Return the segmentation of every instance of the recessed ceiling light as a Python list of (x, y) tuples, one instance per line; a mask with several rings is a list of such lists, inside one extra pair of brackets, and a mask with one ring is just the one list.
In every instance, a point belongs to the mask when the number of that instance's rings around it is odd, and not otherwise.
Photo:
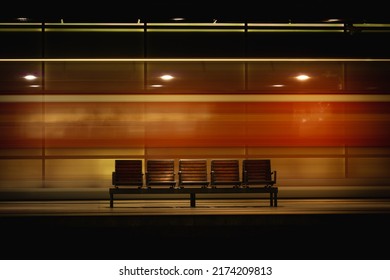
[(23, 77), (27, 80), (34, 80), (38, 78), (34, 75), (33, 75), (30, 74)]
[(296, 75), (296, 79), (302, 81), (308, 80), (310, 77), (308, 75), (302, 74), (297, 76)]
[(169, 80), (173, 79), (173, 76), (171, 75), (165, 74), (167, 75), (163, 75), (159, 77), (164, 80)]

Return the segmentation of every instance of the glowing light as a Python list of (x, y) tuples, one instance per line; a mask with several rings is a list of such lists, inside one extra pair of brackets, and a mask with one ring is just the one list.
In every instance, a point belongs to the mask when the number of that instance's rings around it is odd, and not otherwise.
[(343, 21), (341, 19), (337, 18), (331, 18), (324, 21), (327, 22), (338, 22)]
[(34, 80), (38, 78), (34, 75), (33, 75), (30, 74), (23, 77), (27, 80)]
[(310, 77), (308, 75), (302, 74), (297, 76), (296, 75), (296, 79), (300, 81), (304, 81), (309, 79)]
[(167, 81), (172, 79), (175, 78), (171, 75), (165, 74), (167, 75), (162, 75), (160, 78)]

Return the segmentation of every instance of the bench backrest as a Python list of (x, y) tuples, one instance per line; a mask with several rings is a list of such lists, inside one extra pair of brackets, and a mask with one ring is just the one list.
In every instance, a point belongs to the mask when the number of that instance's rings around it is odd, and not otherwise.
[(271, 161), (268, 159), (244, 159), (242, 166), (242, 172), (243, 184), (248, 185), (261, 184), (268, 185), (272, 185), (276, 183), (276, 179), (275, 175), (271, 170)]
[(231, 159), (233, 160), (226, 160), (219, 159), (215, 160), (211, 160), (211, 185), (215, 187), (215, 185), (230, 185), (237, 186), (241, 185), (240, 176), (239, 164), (239, 160)]
[(208, 178), (207, 161), (206, 159), (179, 159), (179, 186), (188, 185), (199, 185), (208, 186), (209, 184)]
[(128, 186), (136, 186), (143, 187), (143, 177), (142, 164), (142, 160), (115, 160), (115, 169), (112, 173), (112, 184), (115, 186), (121, 186), (119, 185)]
[(146, 169), (146, 184), (148, 187), (152, 185), (169, 185), (173, 188), (176, 183), (175, 179), (174, 160), (172, 159), (165, 159), (157, 160), (147, 160)]

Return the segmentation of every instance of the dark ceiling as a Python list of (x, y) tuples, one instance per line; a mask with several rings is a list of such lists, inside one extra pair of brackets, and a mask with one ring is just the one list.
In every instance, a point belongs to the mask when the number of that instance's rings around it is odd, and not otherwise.
[(216, 19), (221, 22), (319, 22), (331, 19), (338, 19), (342, 21), (365, 22), (390, 22), (386, 1), (370, 1), (366, 2), (356, 1), (327, 0), (311, 1), (306, 0), (292, 1), (243, 1), (199, 0), (131, 1), (73, 1), (51, 1), (44, 4), (38, 4), (32, 1), (24, 3), (19, 1), (14, 1), (7, 3), (0, 13), (0, 21), (4, 22), (19, 17), (23, 17), (42, 22), (54, 22), (62, 20), (70, 22), (131, 22), (139, 19), (144, 22), (167, 21), (174, 17), (182, 17), (191, 22), (210, 22)]

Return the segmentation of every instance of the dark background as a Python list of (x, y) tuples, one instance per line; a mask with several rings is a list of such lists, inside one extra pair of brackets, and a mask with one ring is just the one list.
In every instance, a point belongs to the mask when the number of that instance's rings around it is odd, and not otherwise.
[(33, 1), (14, 1), (1, 4), (0, 21), (6, 21), (18, 17), (26, 17), (37, 21), (52, 22), (63, 20), (70, 22), (105, 22), (109, 21), (118, 22), (132, 22), (140, 19), (145, 22), (164, 21), (174, 17), (184, 17), (189, 21), (199, 21), (208, 22), (216, 19), (222, 22), (236, 21), (243, 22), (265, 22), (269, 21), (286, 22), (318, 22), (336, 18), (343, 21), (364, 22), (390, 22), (386, 1), (337, 1), (333, 0), (321, 1), (310, 1), (306, 0), (294, 1), (222, 1), (192, 0), (188, 1), (182, 0), (148, 1), (75, 1), (44, 1), (37, 3)]

